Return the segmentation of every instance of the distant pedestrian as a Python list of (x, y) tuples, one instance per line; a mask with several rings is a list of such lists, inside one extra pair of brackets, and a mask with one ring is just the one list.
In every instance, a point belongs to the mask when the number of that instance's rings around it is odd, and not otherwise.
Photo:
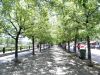
[(30, 45), (29, 48), (30, 50)]
[(3, 55), (5, 52), (5, 47), (3, 47)]
[(37, 44), (37, 48), (39, 48), (39, 44)]
[(20, 50), (22, 50), (22, 46), (20, 46)]
[(78, 47), (77, 45), (78, 50), (80, 50), (80, 43), (78, 43)]

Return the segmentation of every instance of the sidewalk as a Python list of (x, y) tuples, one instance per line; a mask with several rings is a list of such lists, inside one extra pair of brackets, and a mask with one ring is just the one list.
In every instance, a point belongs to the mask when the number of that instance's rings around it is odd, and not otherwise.
[[(3, 52), (0, 52), (0, 57), (1, 57), (14, 54), (15, 52), (15, 50), (11, 50), (13, 51), (6, 51), (3, 55)], [(31, 47), (30, 49), (26, 49), (18, 50), (18, 53), (28, 51), (33, 49)], [(34, 48), (37, 49), (37, 47)], [(41, 49), (43, 49), (42, 47)]]
[(29, 54), (22, 58), (22, 63), (18, 64), (10, 63), (0, 65), (0, 75), (100, 75), (98, 74), (99, 72), (99, 71), (91, 67), (86, 66), (85, 64), (78, 59), (76, 58), (72, 58), (70, 54), (67, 53), (61, 49), (56, 46), (54, 46), (54, 47), (48, 50), (42, 50), (41, 54), (40, 52), (35, 53), (37, 54), (33, 56), (34, 55)]
[[(15, 50), (11, 51), (6, 51), (3, 55), (3, 52), (0, 52), (0, 57), (1, 57), (13, 54), (15, 53)], [(21, 49), (23, 50), (18, 50), (18, 53), (22, 52), (29, 51), (29, 49)], [(30, 50), (31, 50), (31, 49), (30, 48)]]

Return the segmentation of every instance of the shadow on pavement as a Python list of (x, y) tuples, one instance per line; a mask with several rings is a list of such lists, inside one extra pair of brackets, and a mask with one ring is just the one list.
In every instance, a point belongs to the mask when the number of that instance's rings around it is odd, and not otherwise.
[(30, 54), (25, 56), (22, 60), (22, 63), (14, 65), (16, 64), (12, 63), (14, 62), (5, 64), (0, 65), (0, 75), (98, 75), (99, 71), (87, 66), (86, 66), (77, 59), (75, 59), (72, 57), (70, 57), (72, 56), (61, 49), (57, 47), (54, 47), (48, 50), (42, 50), (42, 51), (40, 54), (39, 52), (34, 55), (34, 56)]

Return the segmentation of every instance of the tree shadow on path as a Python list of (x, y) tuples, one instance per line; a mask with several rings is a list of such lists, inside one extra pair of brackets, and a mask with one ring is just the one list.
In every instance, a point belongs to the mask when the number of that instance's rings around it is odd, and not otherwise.
[(90, 67), (84, 65), (84, 63), (83, 63), (77, 59), (73, 57), (70, 57), (72, 56), (61, 49), (57, 47), (53, 47), (53, 48), (47, 50), (46, 48), (46, 50), (42, 50), (42, 51), (40, 54), (39, 52), (34, 55), (34, 56), (31, 54), (26, 55), (22, 60), (21, 58), (22, 62), (19, 64), (9, 63), (0, 65), (0, 75), (98, 75), (98, 71)]

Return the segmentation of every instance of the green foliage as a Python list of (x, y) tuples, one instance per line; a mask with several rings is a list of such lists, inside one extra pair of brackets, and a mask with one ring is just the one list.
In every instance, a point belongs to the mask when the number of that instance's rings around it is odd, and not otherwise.
[[(98, 0), (22, 0), (24, 1), (18, 0), (2, 0), (2, 7), (0, 10), (1, 11), (2, 9), (1, 18), (2, 16), (0, 23), (0, 32), (2, 33), (4, 28), (6, 33), (10, 34), (11, 36), (15, 38), (15, 37), (20, 29), (20, 28), (22, 29), (20, 33), (21, 35), (26, 36), (31, 39), (34, 37), (35, 37), (36, 41), (37, 41), (42, 43), (47, 42), (45, 43), (50, 42), (51, 44), (52, 40), (58, 42), (68, 41), (72, 41), (74, 39), (75, 35), (80, 35), (77, 37), (82, 38), (86, 38), (87, 35), (91, 36), (91, 38), (93, 38), (99, 34), (99, 30), (100, 28), (99, 24), (100, 16), (100, 10), (98, 10), (99, 8)], [(51, 15), (53, 15), (55, 16), (57, 20), (56, 29), (54, 33), (54, 34), (53, 38), (51, 34), (53, 28), (50, 27), (52, 27), (49, 21), (49, 20), (51, 17)], [(55, 14), (51, 14), (54, 13), (55, 11)], [(21, 4), (22, 3), (24, 4)]]

